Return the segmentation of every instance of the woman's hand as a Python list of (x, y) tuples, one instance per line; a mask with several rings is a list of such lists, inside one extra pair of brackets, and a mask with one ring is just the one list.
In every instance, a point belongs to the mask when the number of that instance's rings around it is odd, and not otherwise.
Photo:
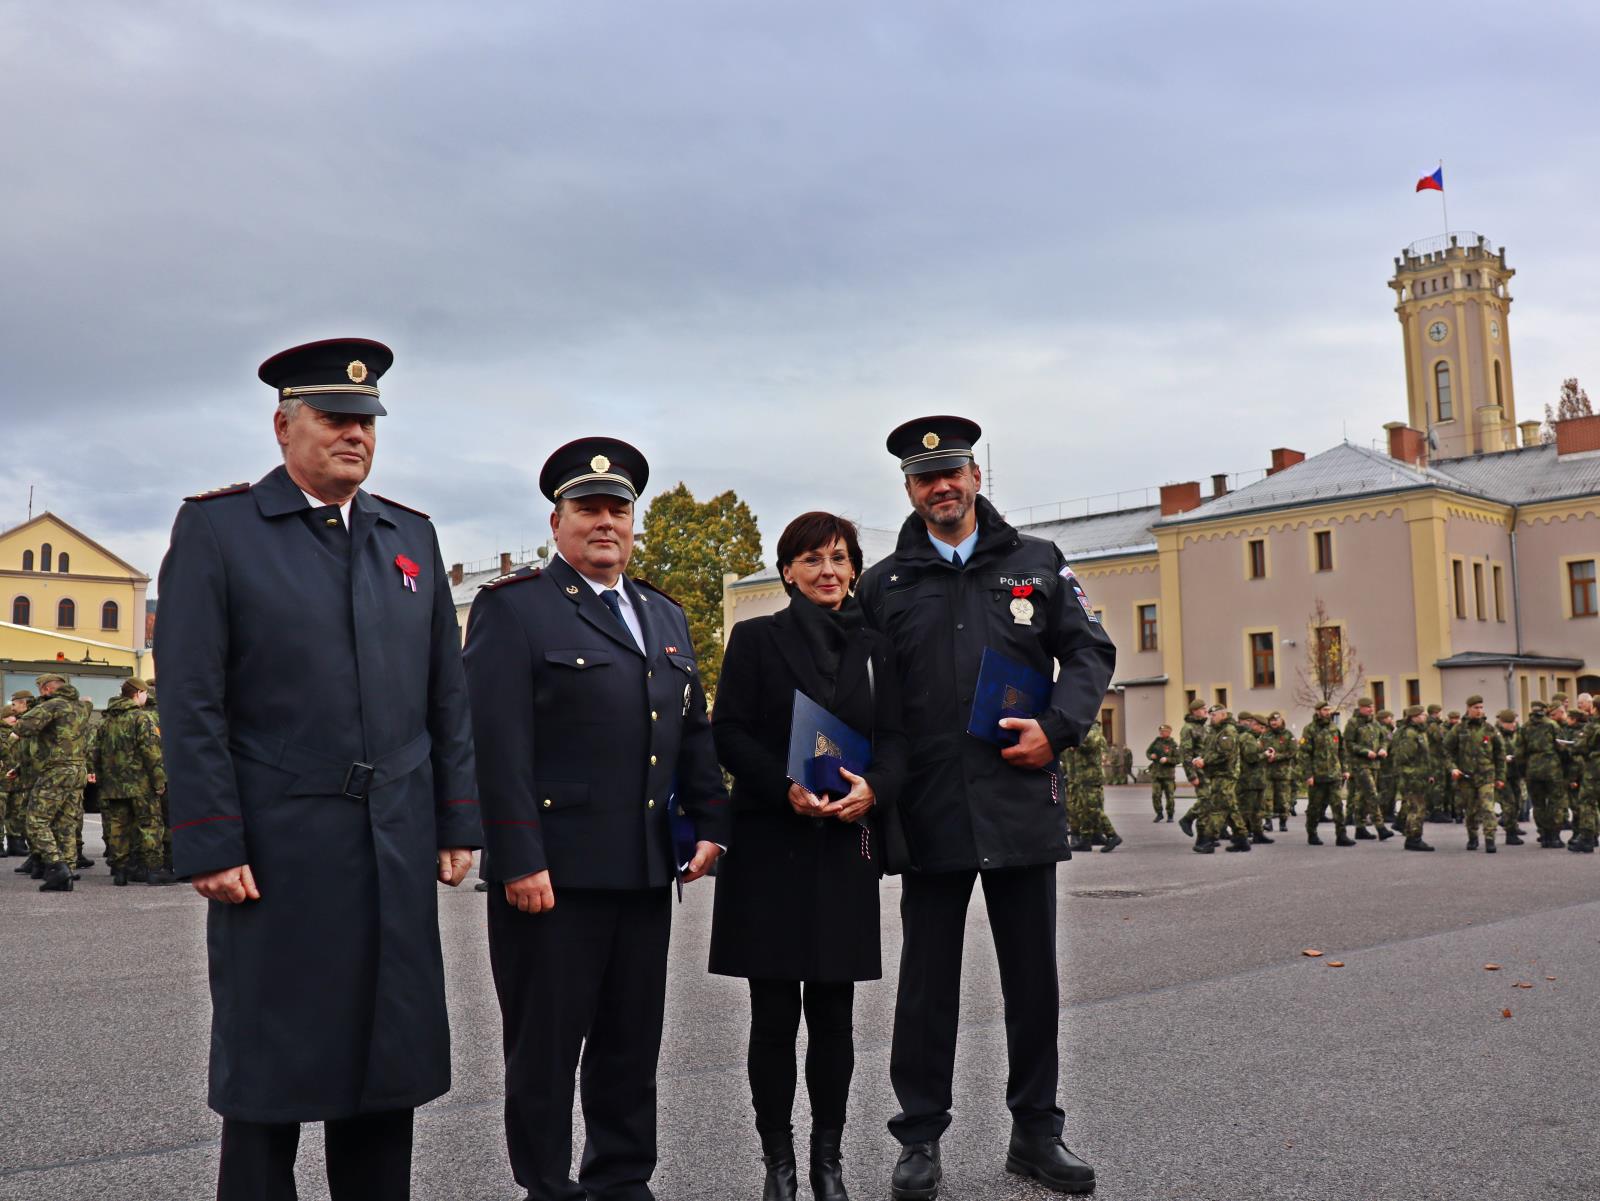
[(826, 816), (826, 803), (798, 783), (791, 782), (788, 791), (787, 798), (792, 808), (799, 816), (811, 818)]
[(866, 779), (840, 767), (840, 775), (852, 785), (851, 791), (832, 808), (834, 816), (847, 823), (856, 821), (876, 804), (875, 793)]

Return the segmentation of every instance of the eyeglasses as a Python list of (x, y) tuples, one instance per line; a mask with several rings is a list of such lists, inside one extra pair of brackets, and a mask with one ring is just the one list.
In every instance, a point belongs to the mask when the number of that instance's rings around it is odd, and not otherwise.
[(795, 560), (796, 564), (812, 571), (820, 570), (825, 564), (830, 565), (837, 571), (841, 571), (850, 565), (850, 559), (848, 554), (844, 552), (837, 552), (829, 556), (811, 554)]

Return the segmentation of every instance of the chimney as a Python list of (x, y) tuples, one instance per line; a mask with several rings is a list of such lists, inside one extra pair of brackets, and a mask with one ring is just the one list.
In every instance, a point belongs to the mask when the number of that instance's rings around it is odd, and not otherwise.
[(1542, 423), (1536, 420), (1531, 420), (1518, 423), (1518, 427), (1521, 433), (1523, 447), (1532, 447), (1540, 444)]
[(500, 557), (499, 570), (501, 575), (509, 574), (512, 570), (512, 555), (508, 552), (501, 552)]
[(1303, 461), (1306, 457), (1304, 453), (1293, 449), (1280, 447), (1271, 450), (1271, 466), (1267, 472), (1269, 476), (1275, 474)]
[(1196, 481), (1163, 485), (1160, 490), (1160, 501), (1161, 513), (1163, 517), (1190, 511), (1198, 507), (1201, 503), (1200, 484)]
[(1212, 483), (1213, 489), (1212, 498), (1222, 497), (1228, 493), (1227, 475), (1224, 473), (1212, 474)]
[(1565, 419), (1554, 423), (1558, 457), (1589, 452), (1600, 451), (1600, 414)]
[(1397, 421), (1384, 424), (1388, 435), (1389, 454), (1394, 459), (1419, 468), (1427, 465), (1427, 444), (1425, 436), (1422, 432)]
[(453, 563), (450, 569), (449, 575), (450, 581), (453, 586), (458, 586), (463, 582), (464, 576), (464, 570), (463, 563)]

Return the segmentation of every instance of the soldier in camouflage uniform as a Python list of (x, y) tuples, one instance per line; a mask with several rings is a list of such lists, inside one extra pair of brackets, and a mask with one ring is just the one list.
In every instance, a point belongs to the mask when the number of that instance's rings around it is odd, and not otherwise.
[(1522, 831), (1520, 823), (1524, 806), (1523, 789), (1524, 771), (1521, 760), (1517, 753), (1519, 742), (1518, 714), (1508, 708), (1498, 712), (1496, 719), (1503, 746), (1503, 760), (1505, 776), (1505, 787), (1501, 797), (1501, 825), (1506, 846), (1523, 845)]
[(1428, 704), (1425, 726), (1432, 760), (1433, 783), (1430, 787), (1428, 802), (1428, 820), (1445, 821), (1450, 819), (1448, 799), (1449, 786), (1448, 767), (1444, 751), (1444, 726), (1442, 704)]
[[(1565, 732), (1559, 721), (1550, 717), (1543, 702), (1533, 701), (1530, 707), (1530, 718), (1518, 731), (1516, 737), (1516, 756), (1523, 770), (1540, 846), (1547, 850), (1562, 847), (1561, 829), (1566, 807), (1566, 757), (1559, 742)], [(1558, 708), (1555, 713), (1564, 718), (1564, 711)]]
[(1063, 759), (1069, 761), (1069, 805), (1075, 838), (1071, 850), (1086, 852), (1092, 849), (1094, 839), (1098, 836), (1104, 840), (1103, 852), (1110, 852), (1123, 841), (1115, 831), (1104, 809), (1104, 754), (1108, 746), (1099, 724), (1094, 722), (1079, 745), (1064, 752)]
[(1569, 852), (1593, 853), (1600, 835), (1600, 722), (1588, 721), (1581, 724), (1570, 752), (1571, 771), (1578, 778), (1579, 786), (1572, 807), (1573, 834), (1567, 845)]
[[(1349, 782), (1347, 796), (1347, 821), (1353, 828), (1356, 840), (1386, 840), (1393, 835), (1386, 825), (1379, 807), (1377, 780), (1377, 770), (1388, 752), (1384, 749), (1382, 730), (1375, 718), (1373, 699), (1362, 696), (1357, 703), (1357, 710), (1344, 733), (1342, 743), (1346, 778)], [(1374, 825), (1376, 834), (1367, 829), (1368, 822)]]
[(1383, 818), (1392, 828), (1400, 825), (1398, 814), (1398, 783), (1397, 774), (1392, 758), (1392, 744), (1397, 732), (1393, 711), (1383, 709), (1376, 714), (1384, 753), (1380, 760), (1377, 777), (1379, 811)]
[(1404, 847), (1408, 851), (1430, 852), (1435, 849), (1423, 840), (1423, 827), (1433, 769), (1433, 754), (1429, 744), (1424, 711), (1421, 706), (1409, 706), (1404, 713), (1404, 724), (1391, 741), (1390, 757), (1402, 803), (1401, 814), (1405, 838)]
[(84, 738), (87, 716), (76, 689), (59, 675), (45, 674), (35, 680), (43, 699), (18, 720), (11, 737), (37, 739), (35, 762), (38, 774), (28, 798), (27, 835), (36, 862), (43, 869), (41, 891), (71, 891), (77, 849), (75, 828), (87, 775)]
[(1186, 836), (1195, 837), (1195, 821), (1205, 813), (1205, 777), (1193, 763), (1200, 755), (1200, 745), (1205, 736), (1208, 725), (1205, 702), (1195, 699), (1189, 703), (1183, 726), (1178, 739), (1179, 759), (1187, 780), (1195, 788), (1195, 800), (1178, 822)]
[(1159, 727), (1158, 734), (1146, 750), (1151, 783), (1152, 799), (1156, 822), (1163, 821), (1163, 800), (1165, 804), (1165, 821), (1170, 822), (1174, 821), (1175, 805), (1175, 771), (1179, 755), (1178, 743), (1171, 737), (1172, 731), (1170, 725), (1163, 724)]
[(1263, 736), (1266, 729), (1265, 719), (1253, 713), (1246, 712), (1239, 715), (1240, 728), (1239, 743), (1240, 772), (1238, 783), (1238, 796), (1240, 812), (1249, 830), (1250, 840), (1253, 844), (1270, 844), (1274, 841), (1265, 833), (1264, 820), (1270, 820), (1265, 804), (1268, 764)]
[(1485, 853), (1494, 853), (1496, 825), (1494, 807), (1503, 792), (1505, 784), (1504, 744), (1498, 731), (1484, 716), (1482, 696), (1468, 696), (1466, 716), (1446, 734), (1446, 747), (1451, 763), (1451, 771), (1464, 812), (1468, 850), (1477, 850), (1481, 826)]
[(1279, 831), (1287, 831), (1289, 818), (1294, 816), (1295, 770), (1295, 737), (1280, 711), (1273, 711), (1268, 717), (1267, 728), (1262, 740), (1267, 760), (1267, 792), (1264, 800), (1265, 816), (1269, 819), (1276, 815)]
[(1213, 853), (1225, 830), (1230, 834), (1229, 851), (1249, 851), (1251, 847), (1248, 826), (1240, 812), (1237, 791), (1240, 769), (1238, 728), (1223, 705), (1215, 704), (1209, 710), (1210, 722), (1194, 765), (1199, 769), (1206, 783), (1205, 810), (1201, 819), (1203, 838), (1193, 849), (1202, 853)]
[[(1461, 777), (1448, 776), (1447, 804), (1451, 819), (1457, 824), (1463, 824), (1467, 819), (1467, 815), (1477, 807), (1476, 794), (1471, 784)], [(1447, 774), (1454, 764), (1455, 746), (1455, 735), (1460, 726), (1462, 714), (1458, 711), (1448, 711), (1445, 716), (1444, 729), (1445, 756)]]
[(1330, 812), (1336, 831), (1336, 845), (1343, 847), (1356, 845), (1346, 832), (1344, 807), (1341, 790), (1346, 777), (1339, 730), (1333, 725), (1331, 705), (1324, 701), (1315, 709), (1313, 718), (1302, 731), (1298, 750), (1299, 774), (1307, 786), (1306, 825), (1309, 845), (1323, 845), (1316, 828), (1325, 813)]
[[(14, 723), (4, 739), (11, 751), (16, 792), (21, 810), (25, 838), (27, 808), (38, 773), (36, 750), (37, 738), (19, 733)], [(22, 864), (12, 871), (19, 874), (30, 874), (33, 879), (43, 879), (43, 869), (31, 848)], [(45, 700), (43, 696), (31, 696), (24, 706), (24, 715)]]
[(131, 879), (142, 879), (151, 885), (174, 883), (175, 877), (165, 869), (160, 796), (167, 787), (159, 736), (154, 723), (142, 710), (149, 688), (141, 679), (131, 678), (122, 684), (121, 695), (110, 703), (96, 736), (94, 762), (100, 793), (101, 809), (114, 885), (124, 885)]
[(3, 715), (4, 730), (0, 730), (0, 844), (0, 857), (27, 855), (25, 820), (26, 793), (17, 777), (17, 769), (22, 745), (6, 736), (33, 699), (33, 693), (19, 690), (12, 695), (10, 705)]

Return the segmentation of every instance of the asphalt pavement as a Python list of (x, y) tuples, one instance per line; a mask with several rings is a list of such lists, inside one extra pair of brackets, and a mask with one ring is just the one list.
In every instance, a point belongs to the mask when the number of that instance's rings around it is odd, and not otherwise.
[[(1109, 810), (1127, 841), (1112, 854), (1081, 855), (1059, 869), (1062, 1089), (1069, 1145), (1097, 1168), (1101, 1201), (1373, 1201), (1600, 1198), (1600, 1172), (1592, 1146), (1597, 1098), (1590, 1046), (1600, 986), (1600, 858), (1526, 846), (1468, 854), (1461, 826), (1429, 825), (1434, 855), (1404, 853), (1399, 841), (1308, 847), (1302, 823), (1248, 854), (1194, 855), (1175, 825), (1153, 824), (1146, 789), (1109, 789)], [(112, 886), (102, 865), (88, 871), (73, 894), (43, 894), (0, 866), (0, 1198), (59, 1201), (105, 1198), (192, 1201), (213, 1195), (219, 1119), (204, 1107), (209, 1012), (203, 948), (204, 903), (186, 887)], [(653, 1185), (661, 1200), (759, 1198), (761, 1173), (743, 1066), (747, 1015), (743, 983), (704, 972), (713, 882), (704, 881), (675, 912), (666, 1034), (660, 1067), (661, 1163)], [(453, 1092), (418, 1113), (414, 1197), (507, 1201), (523, 1196), (511, 1178), (502, 1138), (500, 1028), (485, 948), (484, 896), (466, 887), (440, 894), (455, 1059)], [(969, 910), (954, 1123), (943, 1142), (946, 1198), (1012, 1199), (1052, 1195), (1005, 1172), (1005, 1049), (1001, 1002), (980, 891)], [(898, 881), (882, 886), (885, 980), (857, 988), (857, 1064), (844, 1151), (853, 1197), (885, 1199), (896, 1149), (883, 1124), (895, 1107), (886, 1076), (898, 946)], [(319, 1128), (306, 1129), (298, 1172), (303, 1199), (325, 1199)], [(100, 852), (97, 823), (89, 819), (89, 854)], [(802, 1095), (796, 1128), (809, 1127)]]

